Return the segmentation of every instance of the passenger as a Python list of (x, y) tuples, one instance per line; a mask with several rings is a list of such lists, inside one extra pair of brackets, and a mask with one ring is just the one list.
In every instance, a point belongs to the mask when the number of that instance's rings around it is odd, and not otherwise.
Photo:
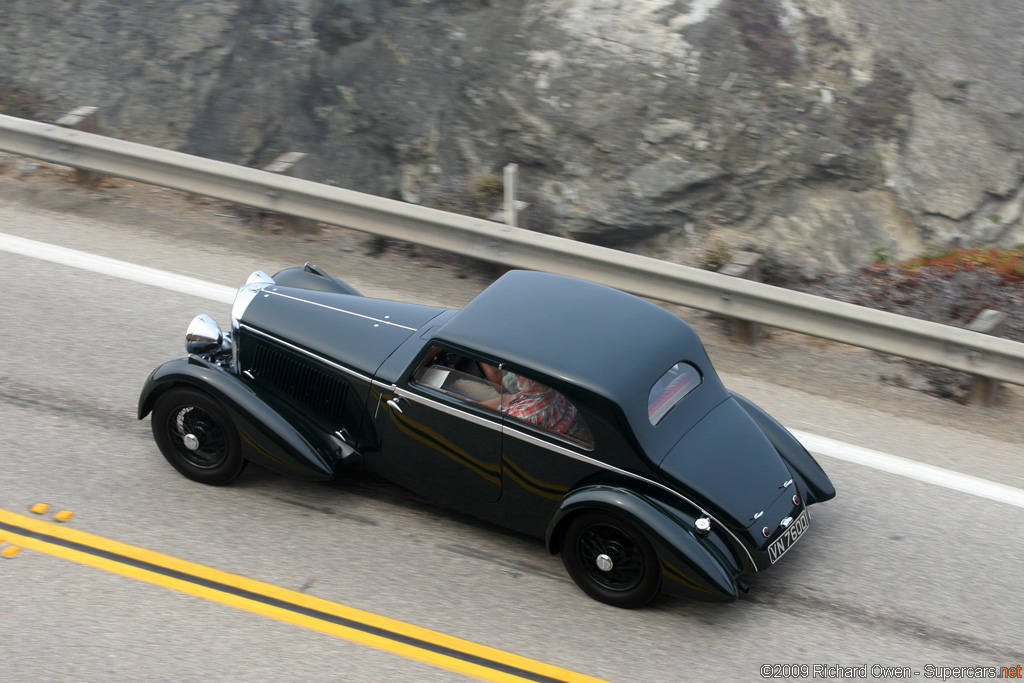
[(539, 382), (516, 374), (519, 392), (514, 395), (504, 394), (501, 398), (500, 411), (510, 416), (554, 432), (564, 434), (569, 431), (577, 416), (577, 409), (562, 394)]

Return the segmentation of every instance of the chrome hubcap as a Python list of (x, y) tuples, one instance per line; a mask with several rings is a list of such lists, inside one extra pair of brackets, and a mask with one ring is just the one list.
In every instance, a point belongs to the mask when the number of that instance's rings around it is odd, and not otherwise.
[(601, 571), (608, 572), (613, 568), (614, 564), (610, 556), (602, 553), (596, 559), (596, 565)]
[(200, 445), (198, 437), (193, 434), (189, 433), (190, 434), (185, 434), (182, 438), (184, 446), (191, 451), (196, 451)]

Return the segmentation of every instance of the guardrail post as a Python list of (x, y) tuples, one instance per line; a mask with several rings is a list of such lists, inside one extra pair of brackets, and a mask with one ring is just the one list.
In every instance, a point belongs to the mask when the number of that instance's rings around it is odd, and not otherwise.
[(503, 184), (504, 188), (503, 209), (491, 215), (490, 220), (521, 228), (528, 229), (527, 212), (530, 205), (526, 202), (515, 199), (517, 193), (518, 177), (518, 164), (507, 164), (504, 169)]
[[(308, 180), (310, 175), (309, 171), (308, 154), (297, 152), (286, 152), (272, 162), (266, 165), (263, 170), (287, 176)], [(286, 227), (289, 232), (300, 234), (307, 234), (315, 231), (313, 224), (309, 219), (290, 215), (283, 215)]]
[[(735, 254), (730, 262), (720, 268), (717, 272), (723, 274), (757, 282), (761, 282), (761, 255), (754, 252), (740, 251)], [(749, 346), (755, 346), (762, 335), (762, 328), (760, 324), (755, 322), (733, 318), (732, 323), (734, 340)]]
[(517, 217), (516, 196), (518, 173), (518, 164), (507, 164), (504, 169), (504, 202), (505, 222), (514, 227), (518, 227)]
[[(990, 309), (986, 309), (981, 312), (967, 325), (967, 329), (980, 333), (998, 336), (1007, 317), (1005, 312)], [(991, 407), (995, 405), (999, 387), (999, 382), (993, 378), (975, 375), (970, 402), (975, 405), (986, 407)]]
[[(67, 128), (95, 134), (99, 134), (99, 108), (95, 106), (79, 106), (58, 119), (57, 125)], [(101, 175), (94, 171), (78, 168), (76, 172), (76, 181), (81, 185), (88, 187), (95, 187), (99, 182)]]

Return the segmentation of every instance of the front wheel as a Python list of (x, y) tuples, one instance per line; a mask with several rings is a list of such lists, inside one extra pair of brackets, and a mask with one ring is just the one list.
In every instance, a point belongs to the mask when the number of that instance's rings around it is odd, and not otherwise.
[(237, 477), (246, 464), (241, 452), (240, 440), (236, 428), (219, 403), (207, 394), (189, 387), (177, 387), (168, 390), (157, 399), (152, 414), (151, 425), (155, 441), (167, 461), (184, 476), (195, 481), (211, 485), (224, 485)]
[(599, 511), (587, 511), (571, 520), (566, 530), (562, 547), (562, 559), (567, 571), (581, 589), (595, 599), (617, 607), (630, 608), (639, 607), (652, 599), (660, 589), (660, 570), (656, 554), (648, 541), (634, 525), (615, 515)]

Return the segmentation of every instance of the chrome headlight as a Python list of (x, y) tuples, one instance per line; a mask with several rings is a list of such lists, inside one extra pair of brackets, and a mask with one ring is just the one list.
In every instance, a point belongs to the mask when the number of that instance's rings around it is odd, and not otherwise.
[(221, 349), (226, 341), (223, 333), (212, 317), (206, 314), (200, 314), (193, 319), (189, 325), (186, 334), (186, 348), (188, 353), (201, 355), (212, 353)]

